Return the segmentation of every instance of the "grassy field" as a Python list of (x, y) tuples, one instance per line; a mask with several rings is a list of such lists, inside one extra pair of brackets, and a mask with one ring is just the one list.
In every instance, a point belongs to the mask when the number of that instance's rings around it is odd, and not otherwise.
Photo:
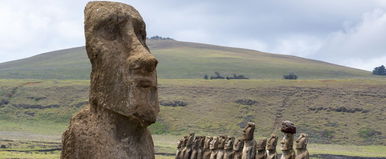
[[(188, 105), (175, 107), (161, 105), (161, 111), (157, 122), (150, 127), (154, 134), (161, 134), (182, 135), (194, 132), (204, 135), (215, 135), (222, 134), (239, 136), (242, 128), (250, 120), (257, 124), (256, 137), (268, 136), (272, 133), (278, 133), (279, 121), (290, 120), (296, 123), (299, 131), (310, 134), (313, 143), (331, 144), (386, 145), (386, 108), (384, 104), (386, 100), (386, 79), (352, 79), (330, 80), (299, 80), (295, 81), (279, 80), (191, 80), (160, 79), (159, 84), (159, 98), (162, 103), (172, 103), (176, 101), (183, 101)], [(0, 80), (0, 131), (13, 132), (22, 132), (51, 135), (63, 132), (69, 120), (79, 109), (87, 104), (88, 98), (88, 87), (89, 81), (83, 80), (76, 81), (70, 80)]]
[[(158, 71), (158, 77), (165, 79), (199, 79), (203, 78), (205, 74), (213, 76), (215, 71), (219, 72), (224, 76), (229, 76), (233, 74), (241, 74), (254, 79), (281, 79), (283, 75), (292, 72), (296, 73), (300, 79), (319, 79), (364, 78), (373, 77), (370, 72), (336, 65), (318, 61), (291, 56), (266, 53), (250, 50), (235, 48), (223, 47), (211, 45), (176, 41), (170, 40), (148, 40), (148, 44), (152, 52), (157, 58), (159, 62), (157, 69)], [(46, 53), (32, 57), (0, 64), (0, 78), (16, 79), (14, 78), (31, 79), (89, 79), (90, 67), (90, 63), (83, 47), (74, 48)]]

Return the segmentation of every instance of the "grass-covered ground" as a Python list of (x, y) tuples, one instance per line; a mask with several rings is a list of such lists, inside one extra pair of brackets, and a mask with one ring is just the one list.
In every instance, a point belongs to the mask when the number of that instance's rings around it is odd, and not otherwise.
[[(273, 133), (281, 134), (278, 130), (278, 123), (282, 120), (291, 120), (297, 125), (299, 133), (304, 132), (310, 134), (310, 142), (309, 151), (313, 154), (334, 154), (355, 156), (386, 157), (386, 105), (386, 79), (377, 78), (372, 79), (308, 80), (289, 81), (285, 80), (207, 80), (185, 79), (159, 79), (159, 100), (164, 103), (172, 103), (176, 101), (183, 101), (187, 106), (162, 106), (158, 121), (149, 128), (153, 132), (157, 152), (174, 153), (177, 139), (191, 132), (195, 132), (199, 135), (218, 135), (223, 134), (235, 136), (239, 136), (246, 122), (251, 121), (256, 123), (256, 138), (266, 137)], [(0, 80), (0, 140), (12, 140), (36, 144), (31, 141), (60, 143), (60, 136), (67, 126), (70, 117), (87, 104), (89, 80)], [(0, 151), (0, 158), (27, 158), (31, 156), (35, 158), (54, 158), (59, 155), (59, 151), (45, 152), (20, 152)], [(22, 144), (17, 149), (24, 149), (31, 150), (28, 144)], [(41, 148), (40, 146), (33, 146), (35, 150)]]

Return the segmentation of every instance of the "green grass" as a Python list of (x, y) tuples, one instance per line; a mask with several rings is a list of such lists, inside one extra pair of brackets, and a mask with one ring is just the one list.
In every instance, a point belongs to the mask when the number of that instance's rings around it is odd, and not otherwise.
[[(301, 79), (328, 79), (355, 78), (377, 78), (371, 75), (371, 72), (345, 67), (318, 61), (291, 56), (272, 54), (256, 51), (243, 49), (224, 47), (210, 45), (166, 40), (149, 40), (148, 44), (152, 52), (157, 58), (159, 62), (158, 67), (158, 77), (165, 79), (201, 79), (205, 74), (212, 75), (217, 71), (226, 76), (234, 74), (241, 74), (254, 79), (281, 79), (283, 75), (292, 72), (296, 73)], [(26, 79), (89, 79), (90, 68), (90, 64), (83, 46), (69, 49), (56, 51), (39, 55), (32, 57), (0, 64), (0, 78), (4, 78), (13, 79), (17, 78)]]
[[(256, 133), (257, 137), (268, 136), (272, 133), (278, 133), (278, 125), (281, 120), (290, 120), (296, 123), (299, 131), (310, 134), (312, 143), (372, 145), (370, 144), (386, 145), (386, 128), (381, 125), (386, 125), (386, 112), (384, 107), (386, 90), (386, 79), (351, 79), (329, 80), (298, 80), (294, 81), (280, 80), (228, 80), (160, 79), (159, 84), (159, 101), (172, 101), (179, 100), (189, 104), (185, 107), (176, 107), (160, 106), (161, 110), (157, 123), (149, 127), (154, 134), (184, 135), (193, 132), (204, 135), (214, 135), (223, 134), (239, 136), (243, 125), (250, 120), (257, 124)], [(0, 131), (11, 132), (37, 133), (51, 135), (63, 132), (70, 118), (82, 107), (88, 103), (88, 87), (89, 81), (53, 80), (0, 80), (0, 101), (4, 99), (10, 103), (0, 106)], [(36, 105), (40, 106), (59, 105), (58, 107), (37, 109), (17, 107), (21, 105)], [(245, 105), (234, 102), (240, 99), (254, 100), (256, 103), (252, 105)], [(361, 110), (354, 112), (343, 112), (335, 111), (342, 107), (348, 110)], [(315, 112), (315, 108), (326, 108)], [(11, 99), (6, 95), (13, 93)]]

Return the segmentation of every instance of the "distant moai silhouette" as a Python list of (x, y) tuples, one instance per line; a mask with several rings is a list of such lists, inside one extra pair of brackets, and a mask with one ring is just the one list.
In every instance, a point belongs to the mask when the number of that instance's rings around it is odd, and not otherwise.
[(247, 126), (244, 128), (243, 133), (243, 138), (244, 144), (242, 154), (242, 159), (255, 159), (256, 150), (256, 146), (257, 144), (255, 140), (254, 141), (254, 137), (255, 123), (249, 122), (248, 122)]
[(267, 159), (277, 159), (279, 158), (277, 152), (276, 153), (276, 148), (278, 140), (278, 137), (274, 134), (272, 134), (268, 139), (266, 145), (267, 155)]

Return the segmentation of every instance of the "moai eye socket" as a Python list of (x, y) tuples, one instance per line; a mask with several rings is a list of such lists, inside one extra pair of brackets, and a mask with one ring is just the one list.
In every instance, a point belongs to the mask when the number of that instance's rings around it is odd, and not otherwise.
[(122, 29), (124, 29), (123, 26), (125, 22), (125, 20), (122, 20), (122, 18), (115, 16), (111, 16), (102, 21), (97, 25), (95, 30), (99, 37), (100, 37), (106, 40), (111, 41), (115, 40), (121, 37)]

